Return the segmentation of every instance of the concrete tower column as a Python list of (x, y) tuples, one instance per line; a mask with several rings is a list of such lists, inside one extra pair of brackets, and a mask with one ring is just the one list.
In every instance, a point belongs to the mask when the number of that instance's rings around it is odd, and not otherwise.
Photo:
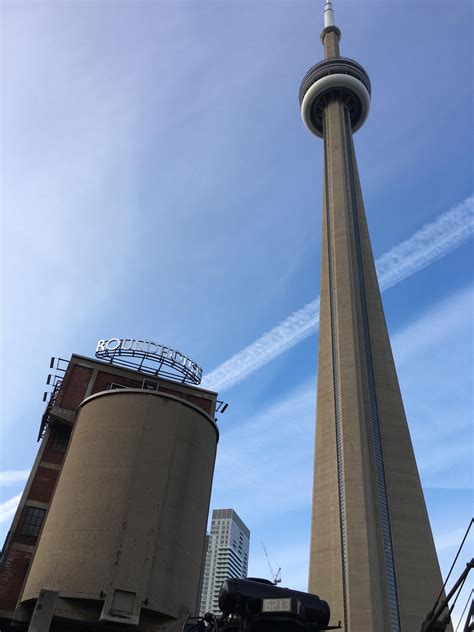
[(326, 59), (310, 69), (303, 80), (300, 92), (301, 112), (306, 128), (324, 140), (323, 213), (321, 287), (316, 436), (309, 583), (310, 591), (324, 596), (330, 604), (333, 624), (341, 619), (344, 632), (418, 632), (441, 587), (442, 582), (390, 346), (367, 226), (352, 136), (362, 126), (369, 112), (371, 87), (368, 75), (358, 62), (339, 56), (340, 30), (335, 26), (332, 5), (328, 0), (325, 7), (325, 26), (322, 36)]

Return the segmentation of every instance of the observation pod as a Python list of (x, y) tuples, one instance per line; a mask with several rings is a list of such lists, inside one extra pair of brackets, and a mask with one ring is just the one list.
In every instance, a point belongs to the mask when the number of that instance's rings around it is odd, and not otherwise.
[(351, 59), (337, 56), (331, 59), (325, 59), (314, 66), (308, 71), (303, 79), (300, 89), (299, 98), (302, 118), (307, 129), (318, 137), (323, 138), (323, 129), (324, 111), (330, 100), (337, 100), (345, 105), (349, 113), (351, 130), (354, 134), (361, 127), (367, 118), (370, 109), (371, 87), (370, 80), (364, 68), (357, 62)]
[(21, 599), (21, 604), (31, 610), (43, 589), (58, 592), (53, 621), (63, 621), (67, 629), (95, 629), (96, 624), (106, 624), (107, 629), (115, 629), (115, 624), (133, 626), (145, 631), (176, 629), (177, 622), (193, 612), (197, 603), (201, 566), (218, 436), (218, 430), (212, 417), (190, 402), (170, 394), (138, 389), (104, 391), (85, 399), (81, 404), (63, 469)]

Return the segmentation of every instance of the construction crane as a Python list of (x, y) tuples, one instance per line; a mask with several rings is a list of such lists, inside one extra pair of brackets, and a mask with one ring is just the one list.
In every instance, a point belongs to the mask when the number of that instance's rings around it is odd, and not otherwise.
[(281, 568), (280, 566), (275, 574), (269, 558), (268, 552), (263, 542), (261, 542), (262, 547), (264, 552), (271, 575), (273, 584), (276, 585), (282, 581), (281, 578)]

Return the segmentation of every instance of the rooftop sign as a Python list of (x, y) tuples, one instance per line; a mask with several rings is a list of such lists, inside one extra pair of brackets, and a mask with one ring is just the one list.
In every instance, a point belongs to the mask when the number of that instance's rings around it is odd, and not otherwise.
[(154, 342), (135, 339), (126, 339), (113, 338), (98, 341), (95, 354), (97, 358), (107, 361), (112, 364), (134, 369), (139, 371), (180, 381), (184, 383), (200, 384), (202, 376), (202, 369), (188, 357), (180, 352)]

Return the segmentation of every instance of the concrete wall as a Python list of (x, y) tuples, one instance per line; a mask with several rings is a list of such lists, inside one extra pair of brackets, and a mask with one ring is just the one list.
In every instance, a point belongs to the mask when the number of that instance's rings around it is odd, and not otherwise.
[(329, 601), (333, 624), (341, 619), (344, 632), (417, 632), (443, 586), (390, 346), (368, 232), (348, 115), (341, 101), (334, 98), (325, 108), (325, 121), (322, 264), (316, 437), (309, 589)]
[(24, 604), (36, 599), (43, 588), (60, 592), (56, 615), (74, 619), (104, 620), (137, 623), (144, 608), (143, 621), (153, 615), (158, 619), (176, 619), (195, 609), (218, 434), (213, 419), (194, 405), (170, 394), (128, 389), (108, 391), (88, 398), (81, 405), (63, 469), (21, 599)]

